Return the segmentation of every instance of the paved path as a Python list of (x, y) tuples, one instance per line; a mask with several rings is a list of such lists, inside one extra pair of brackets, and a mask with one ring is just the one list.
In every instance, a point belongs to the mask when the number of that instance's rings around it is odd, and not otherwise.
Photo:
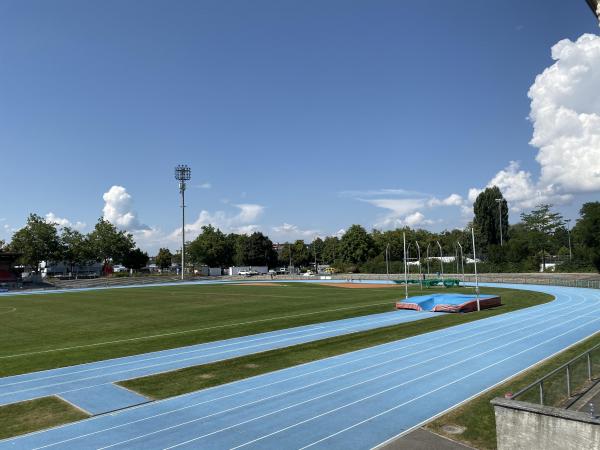
[(147, 402), (147, 398), (132, 393), (112, 384), (115, 382), (251, 354), (295, 345), (346, 334), (399, 324), (429, 317), (436, 317), (436, 313), (421, 313), (414, 311), (395, 311), (386, 313), (375, 314), (264, 333), (167, 350), (31, 373), (22, 375), (0, 378), (0, 405), (8, 404), (51, 395), (56, 395), (84, 410), (92, 414), (104, 413)]
[(200, 391), (97, 417), (50, 430), (0, 442), (0, 449), (16, 448), (113, 449), (292, 449), (368, 449), (409, 431), (435, 416), (576, 343), (600, 330), (600, 292), (585, 289), (507, 285), (501, 286), (543, 291), (553, 294), (558, 298), (550, 303), (377, 346)]

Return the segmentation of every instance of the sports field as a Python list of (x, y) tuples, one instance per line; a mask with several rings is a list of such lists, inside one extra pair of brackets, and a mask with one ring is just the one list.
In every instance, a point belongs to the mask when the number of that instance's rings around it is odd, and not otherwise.
[[(268, 373), (264, 375), (109, 414), (100, 415), (93, 419), (0, 443), (1, 448), (271, 448), (369, 448), (413, 428), (596, 332), (599, 321), (599, 298), (596, 292), (584, 289), (529, 286), (512, 286), (518, 289), (544, 291), (556, 296), (556, 301), (530, 308), (501, 314), (486, 311), (481, 313), (482, 320), (469, 321), (474, 315), (443, 316), (465, 318), (467, 323), (401, 340), (391, 340), (385, 344)], [(513, 291), (515, 304), (524, 291)], [(500, 286), (493, 286), (493, 290), (500, 291)]]
[[(367, 289), (351, 289), (302, 283), (259, 285), (236, 285), (232, 284), (173, 286), (103, 290), (42, 295), (25, 295), (0, 297), (0, 376), (5, 376), (166, 349), (316, 323), (391, 311), (394, 301), (404, 296), (404, 288), (372, 285)], [(411, 288), (416, 295), (419, 288)]]

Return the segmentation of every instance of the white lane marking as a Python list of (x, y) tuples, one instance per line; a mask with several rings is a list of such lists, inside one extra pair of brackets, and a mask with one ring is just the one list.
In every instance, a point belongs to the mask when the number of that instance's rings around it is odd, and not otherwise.
[[(358, 352), (367, 352), (376, 348), (390, 348), (385, 351), (367, 355), (355, 359), (290, 377), (281, 380), (250, 388), (235, 393), (222, 396), (209, 400), (203, 401), (140, 419), (60, 441), (52, 443), (40, 448), (45, 448), (108, 431), (171, 414), (205, 404), (218, 401), (224, 399), (289, 381), (357, 362), (412, 347), (421, 345), (454, 336), (467, 334), (466, 338), (474, 336), (469, 332), (515, 319), (513, 313), (509, 313), (467, 323), (411, 337), (410, 341), (420, 340), (404, 346), (404, 340), (395, 341), (377, 346), (357, 351)], [(313, 361), (289, 368), (286, 370), (296, 370), (301, 367), (325, 361), (329, 361), (345, 357), (349, 354), (341, 354), (319, 361)], [(553, 314), (555, 309), (565, 310), (564, 306), (550, 307), (550, 302), (545, 313), (535, 318), (537, 319)], [(175, 398), (180, 399), (197, 394), (197, 391), (170, 398), (164, 399), (154, 403), (171, 401)], [(584, 299), (570, 306), (573, 310), (579, 304), (586, 303), (586, 299), (580, 295), (575, 295)], [(435, 337), (424, 341), (418, 339), (428, 335)], [(247, 380), (239, 380), (228, 385), (243, 383)], [(563, 294), (568, 300), (572, 299), (571, 295)], [(522, 321), (514, 323), (519, 323), (530, 320), (528, 316)], [(211, 389), (218, 389), (219, 386), (202, 391), (205, 392)], [(521, 310), (513, 312), (516, 314), (525, 311)], [(534, 310), (525, 316), (533, 315)], [(40, 433), (35, 431), (29, 435)], [(401, 347), (394, 347), (400, 343)], [(99, 418), (91, 418), (94, 420)]]
[[(235, 450), (256, 442), (324, 416), (364, 401), (381, 395), (393, 390), (447, 369), (479, 356), (526, 339), (537, 334), (542, 334), (557, 326), (546, 329), (542, 331), (509, 343), (458, 362), (436, 370), (375, 393), (356, 400), (299, 422), (276, 431), (231, 448), (230, 450)], [(506, 360), (544, 344), (580, 328), (582, 328), (594, 322), (600, 321), (600, 317), (551, 338), (541, 343), (520, 352), (512, 355), (502, 360), (485, 367), (486, 369)], [(407, 404), (429, 394), (423, 394), (395, 407), (373, 416), (354, 425), (353, 427), (363, 423)], [(431, 391), (429, 393), (435, 392), (483, 370), (483, 368), (476, 371)], [(170, 447), (166, 447), (166, 449), (172, 449), (200, 439), (199, 437)], [(333, 434), (321, 440), (309, 444), (309, 446), (313, 445), (347, 430), (344, 430)], [(567, 323), (574, 321), (574, 319), (566, 322)]]
[(394, 303), (393, 301), (387, 301), (385, 302), (348, 307), (332, 309), (306, 313), (269, 318), (223, 325), (186, 330), (132, 338), (101, 342), (97, 343), (74, 346), (50, 349), (24, 353), (11, 355), (0, 356), (0, 359), (6, 359), (47, 353), (64, 351), (113, 344), (118, 343), (152, 339), (169, 336), (183, 334), (212, 330), (221, 328), (232, 327), (282, 319), (292, 318), (338, 311), (353, 309), (359, 309), (374, 306), (379, 306)]
[[(198, 359), (227, 354), (238, 351), (260, 347), (269, 344), (274, 344), (293, 340), (299, 338), (296, 336), (289, 338), (281, 339), (276, 341), (272, 341), (266, 344), (262, 343), (220, 352), (211, 353), (170, 361), (122, 370), (112, 372), (104, 374), (79, 378), (72, 380), (38, 386), (2, 393), (0, 393), (0, 397), (7, 396), (49, 388), (53, 387), (111, 376), (141, 370)], [(336, 332), (344, 330), (353, 329), (353, 325), (334, 329), (327, 329), (314, 333), (304, 335), (300, 338), (305, 338), (315, 336)], [(59, 392), (62, 394), (83, 389), (87, 389), (92, 386), (84, 386), (86, 387)], [(387, 321), (397, 320), (397, 318), (386, 320)], [(107, 384), (116, 380), (113, 380), (102, 384)], [(372, 321), (376, 323), (381, 323), (378, 321)]]
[[(496, 340), (500, 337), (505, 336), (519, 332), (525, 329), (537, 327), (544, 323), (551, 322), (556, 319), (551, 319), (517, 330), (513, 330), (499, 335), (495, 335), (490, 338), (454, 351), (437, 356), (409, 366), (400, 368), (355, 384), (341, 388), (331, 392), (291, 405), (287, 407), (264, 415), (256, 418), (250, 419), (241, 423), (218, 430), (185, 442), (186, 443), (194, 441), (241, 425), (282, 411), (308, 402), (370, 382), (374, 380), (388, 376), (426, 363), (439, 358), (443, 358), (450, 354), (462, 351), (467, 348), (475, 347), (483, 342), (492, 341)], [(541, 333), (541, 332), (531, 334), (523, 338), (513, 341), (512, 343), (522, 340)], [(203, 417), (183, 423), (186, 424), (202, 420), (207, 417)], [(175, 428), (182, 425), (180, 424), (164, 429), (166, 430)], [(565, 321), (561, 323), (550, 328), (553, 328), (564, 325)], [(578, 317), (566, 322), (568, 323), (579, 319)], [(338, 378), (339, 377), (330, 377), (327, 381)], [(154, 434), (163, 430), (161, 429), (149, 434)], [(117, 443), (104, 448), (112, 447), (119, 444)], [(482, 353), (480, 355), (497, 349), (493, 349)], [(476, 356), (469, 358), (463, 361), (472, 359)], [(133, 440), (132, 438), (125, 443)], [(177, 444), (176, 447), (183, 444)]]
[[(80, 373), (91, 372), (99, 370), (105, 371), (110, 368), (143, 363), (147, 361), (176, 357), (182, 355), (202, 352), (229, 347), (236, 347), (237, 350), (246, 348), (239, 346), (252, 342), (264, 340), (274, 340), (260, 345), (281, 342), (275, 339), (288, 335), (307, 333), (316, 330), (321, 330), (325, 332), (333, 332), (350, 328), (362, 327), (374, 323), (386, 324), (388, 322), (394, 323), (404, 318), (400, 316), (393, 317), (391, 312), (338, 320), (319, 324), (309, 325), (252, 335), (247, 337), (233, 338), (222, 341), (218, 341), (211, 343), (199, 344), (179, 348), (186, 351), (176, 351), (179, 349), (165, 350), (143, 354), (126, 358), (134, 360), (107, 365), (102, 364), (111, 361), (118, 361), (119, 359), (108, 360), (85, 364), (78, 366), (72, 366), (72, 368), (92, 365), (96, 366), (80, 370), (54, 369), (46, 372), (60, 371), (61, 373), (41, 377), (37, 377), (10, 383), (2, 383), (0, 378), (0, 390), (7, 386), (29, 383), (33, 383), (48, 379), (65, 377)], [(342, 324), (342, 322), (348, 322), (344, 328), (333, 328)], [(218, 355), (218, 353), (196, 356), (200, 357)], [(166, 363), (176, 363), (181, 360), (175, 359)], [(23, 377), (20, 375), (5, 378), (6, 379)], [(168, 354), (157, 356), (150, 356), (166, 352)], [(305, 336), (301, 335), (294, 337), (298, 339)], [(111, 373), (102, 373), (104, 377)], [(380, 317), (385, 314), (391, 317)], [(432, 316), (422, 316), (423, 319)], [(210, 345), (220, 343), (222, 345)], [(79, 380), (74, 378), (73, 382)], [(45, 372), (36, 372), (41, 374)], [(405, 323), (404, 321), (397, 324)]]
[(474, 375), (506, 361), (519, 355), (549, 342), (586, 326), (600, 319), (595, 319), (585, 323), (585, 324), (570, 330), (520, 352), (511, 355), (501, 360), (482, 368), (461, 377), (451, 382), (432, 390), (418, 396), (410, 400), (381, 412), (375, 415), (361, 421), (351, 426), (345, 428), (324, 438), (314, 442), (300, 449), (303, 450), (358, 426), (397, 409), (440, 390), (448, 387)]
[(490, 386), (451, 406), (416, 424), (396, 435), (378, 444), (370, 450), (382, 448), (388, 444), (418, 428), (473, 400), (502, 385), (519, 376), (525, 372), (530, 370), (557, 356), (561, 353), (578, 345), (589, 339), (595, 335), (586, 336), (562, 349), (561, 349), (537, 362), (515, 373), (510, 375)]
[[(266, 397), (244, 404), (194, 419), (138, 436), (103, 447), (100, 449), (106, 449), (135, 440), (159, 433), (222, 414), (271, 399), (279, 397), (338, 379), (374, 368), (384, 366), (393, 362), (408, 358), (419, 354), (430, 353), (431, 349), (427, 348), (420, 351), (387, 360), (383, 362), (364, 367), (322, 380), (305, 385), (277, 394)], [(440, 358), (444, 358), (451, 354), (461, 352), (466, 349), (479, 345), (483, 343), (495, 340), (499, 337), (515, 333), (515, 329), (500, 335), (495, 334), (489, 338), (484, 340), (480, 340), (475, 344), (468, 345), (419, 362), (414, 364), (393, 370), (368, 380), (368, 382), (381, 378), (427, 363)], [(453, 345), (461, 341), (470, 340), (474, 337), (483, 334), (497, 332), (499, 328), (496, 328), (460, 338), (446, 343), (446, 345)], [(363, 382), (334, 391), (334, 393), (362, 384)], [(524, 322), (525, 321), (512, 323), (505, 328), (514, 328), (514, 325)], [(518, 331), (539, 326), (541, 324), (537, 324), (517, 330)], [(549, 322), (555, 319), (551, 319), (540, 323)]]

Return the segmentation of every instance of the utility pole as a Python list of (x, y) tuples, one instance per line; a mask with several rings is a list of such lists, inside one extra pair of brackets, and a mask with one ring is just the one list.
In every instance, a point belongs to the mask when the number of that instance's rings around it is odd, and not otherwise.
[(478, 279), (477, 266), (477, 262), (475, 244), (475, 239), (474, 230), (472, 227), (472, 233), (473, 257), (474, 267), (475, 281), (476, 287), (475, 287), (477, 298), (477, 310), (480, 311), (479, 287)]
[(498, 203), (499, 209), (499, 219), (500, 237), (500, 245), (503, 246), (503, 241), (502, 222), (502, 204), (503, 200), (502, 198), (499, 198), (494, 200)]
[(460, 253), (462, 272), (462, 276), (463, 284), (465, 281), (464, 262), (463, 250), (462, 246), (458, 240), (457, 243), (460, 249)]
[(386, 246), (385, 254), (386, 262), (386, 272), (388, 280), (389, 280), (389, 249), (390, 245), (389, 242)]
[(407, 272), (406, 247), (406, 239), (405, 232), (403, 232), (403, 236), (404, 260), (404, 269), (405, 289), (405, 299), (408, 299), (408, 281)]
[(572, 261), (572, 249), (571, 242), (570, 229), (570, 225), (571, 219), (565, 219), (565, 221), (567, 225), (568, 239), (569, 257), (569, 261)]
[(440, 260), (441, 276), (442, 280), (444, 279), (443, 262), (443, 253), (441, 245), (439, 242), (440, 241), (436, 241), (440, 251)]

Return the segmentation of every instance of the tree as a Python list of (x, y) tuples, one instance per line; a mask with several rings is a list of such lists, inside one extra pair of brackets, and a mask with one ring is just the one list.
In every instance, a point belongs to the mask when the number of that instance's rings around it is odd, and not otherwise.
[(135, 271), (139, 270), (147, 265), (149, 258), (148, 254), (140, 249), (136, 248), (128, 251), (123, 255), (122, 262), (124, 266)]
[(258, 266), (261, 265), (272, 266), (276, 264), (277, 260), (277, 255), (273, 248), (273, 244), (271, 240), (260, 232), (255, 232), (249, 236), (246, 242), (246, 264)]
[(27, 220), (26, 226), (16, 232), (13, 236), (10, 247), (12, 251), (23, 254), (21, 258), (23, 262), (37, 272), (41, 261), (47, 261), (60, 259), (60, 241), (57, 231), (56, 224), (47, 222), (40, 216), (36, 214), (30, 214)]
[(322, 262), (325, 264), (332, 264), (339, 255), (339, 239), (333, 236), (329, 236), (324, 239), (322, 249)]
[(0, 239), (0, 252), (3, 251), (7, 248), (6, 242), (4, 240)]
[(135, 246), (132, 235), (123, 231), (118, 230), (112, 223), (100, 218), (96, 224), (94, 229), (89, 235), (89, 239), (92, 250), (93, 248), (94, 259), (106, 264), (111, 260), (115, 263), (122, 262), (125, 254), (132, 250)]
[(161, 269), (165, 269), (171, 267), (172, 261), (173, 256), (169, 249), (165, 248), (160, 248), (157, 255), (155, 259), (157, 266)]
[(573, 230), (573, 234), (577, 239), (583, 245), (587, 252), (591, 262), (598, 271), (600, 271), (600, 202), (588, 202), (583, 205), (580, 211), (581, 217), (577, 222)]
[(498, 202), (495, 199), (501, 199), (501, 212), (502, 232), (503, 240), (508, 238), (508, 210), (507, 203), (498, 187), (494, 186), (486, 189), (478, 195), (474, 204), (474, 226), (479, 232), (482, 240), (481, 243), (486, 249), (491, 245), (500, 245), (500, 219)]
[(551, 211), (552, 205), (546, 204), (541, 204), (529, 213), (522, 213), (521, 217), (525, 230), (529, 232), (529, 240), (541, 251), (542, 263), (542, 268), (545, 272), (546, 266), (546, 252), (550, 243), (550, 238), (560, 229), (564, 227), (564, 220), (560, 214)]
[[(320, 237), (316, 237), (310, 245), (309, 250), (311, 261), (314, 265), (315, 261), (318, 266), (319, 263), (323, 264), (322, 255), (324, 245), (324, 241)], [(315, 270), (317, 269), (315, 266)]]
[(198, 235), (196, 239), (189, 244), (189, 252), (191, 260), (196, 264), (203, 264), (212, 267), (223, 267), (229, 264), (232, 258), (232, 249), (224, 233), (210, 225), (202, 227), (202, 232)]
[(83, 265), (88, 263), (94, 259), (93, 252), (88, 238), (80, 232), (69, 227), (63, 227), (60, 239), (62, 259), (70, 268), (70, 272), (73, 273), (75, 265)]
[(340, 241), (340, 253), (344, 261), (355, 264), (363, 263), (373, 256), (374, 250), (374, 244), (372, 238), (361, 225), (352, 225), (343, 235)]

